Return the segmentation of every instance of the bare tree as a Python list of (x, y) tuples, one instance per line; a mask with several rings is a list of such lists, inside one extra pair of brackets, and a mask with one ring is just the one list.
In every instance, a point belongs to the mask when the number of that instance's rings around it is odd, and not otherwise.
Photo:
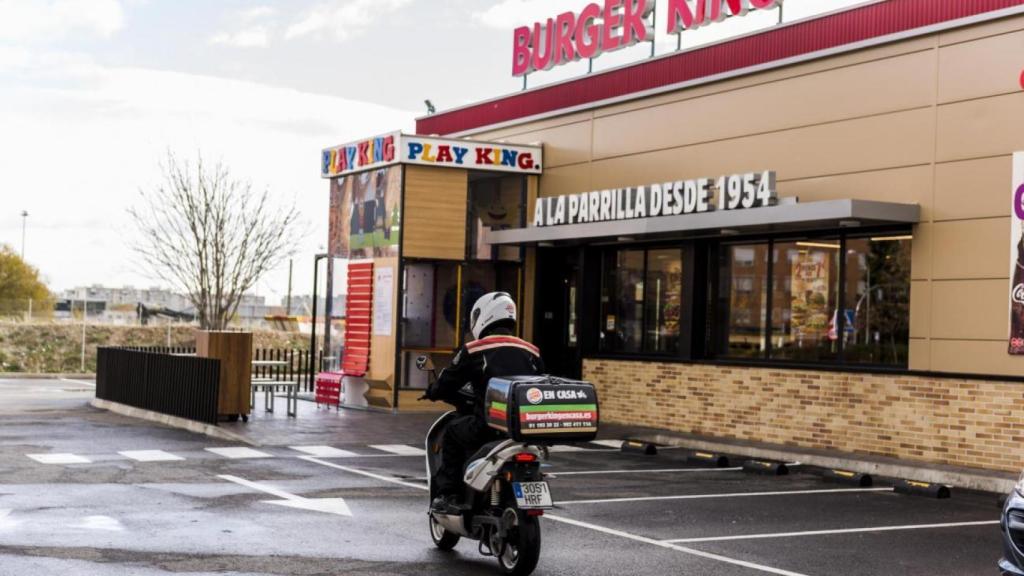
[(266, 273), (294, 254), (300, 233), (298, 208), (274, 206), (270, 201), (268, 192), (255, 193), (250, 183), (234, 178), (222, 163), (207, 167), (199, 153), (195, 162), (183, 161), (168, 152), (163, 183), (151, 189), (140, 190), (140, 203), (129, 211), (140, 236), (132, 246), (151, 272), (186, 292), (194, 306), (201, 328), (209, 330), (223, 330), (234, 316), (243, 296)]

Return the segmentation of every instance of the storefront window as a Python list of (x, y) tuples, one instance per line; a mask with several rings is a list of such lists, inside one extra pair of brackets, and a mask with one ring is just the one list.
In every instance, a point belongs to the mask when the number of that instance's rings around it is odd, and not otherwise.
[(654, 250), (620, 250), (607, 252), (604, 259), (601, 299), (600, 331), (598, 349), (605, 353), (635, 353), (674, 354), (679, 351), (681, 326), (680, 317), (682, 305), (682, 258), (680, 249), (658, 249)]
[(774, 243), (773, 252), (772, 351), (772, 358), (799, 361), (824, 361), (837, 359), (838, 337), (836, 331), (836, 313), (838, 300), (840, 240), (836, 239)]
[(521, 261), (521, 250), (518, 245), (495, 246), (485, 243), (485, 230), (502, 230), (524, 226), (524, 210), (525, 178), (519, 175), (505, 176), (474, 173), (471, 177), (469, 192), (469, 247), (471, 260), (488, 260)]
[[(822, 237), (737, 245), (723, 245), (719, 251), (719, 283), (713, 322), (715, 333), (712, 354), (720, 358), (761, 359), (806, 363), (839, 363), (906, 367), (909, 344), (909, 309), (911, 236), (906, 234), (876, 234), (870, 236)], [(765, 338), (765, 326), (770, 323), (770, 338)], [(771, 256), (770, 277), (767, 272), (769, 252)]]
[(652, 250), (647, 253), (646, 287), (644, 316), (645, 336), (645, 351), (659, 354), (674, 353), (678, 351), (680, 340), (680, 322), (682, 286), (682, 262), (680, 249), (665, 249), (663, 250)]
[(763, 358), (766, 346), (767, 282), (768, 243), (726, 246), (721, 250), (719, 266), (720, 280), (719, 316), (721, 324), (719, 328), (721, 356), (733, 358)]
[(844, 354), (847, 362), (880, 365), (906, 366), (908, 362), (910, 266), (911, 260), (911, 236), (878, 235), (873, 237), (849, 239), (846, 245), (846, 268), (847, 272), (844, 338)]

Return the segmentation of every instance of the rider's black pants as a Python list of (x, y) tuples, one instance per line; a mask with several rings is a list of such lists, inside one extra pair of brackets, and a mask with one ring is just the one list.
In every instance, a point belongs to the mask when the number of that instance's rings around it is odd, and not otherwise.
[(479, 417), (472, 415), (465, 415), (455, 419), (445, 428), (442, 444), (442, 465), (435, 479), (440, 494), (460, 495), (463, 490), (462, 478), (467, 460), (485, 444), (500, 438), (500, 433), (492, 429)]

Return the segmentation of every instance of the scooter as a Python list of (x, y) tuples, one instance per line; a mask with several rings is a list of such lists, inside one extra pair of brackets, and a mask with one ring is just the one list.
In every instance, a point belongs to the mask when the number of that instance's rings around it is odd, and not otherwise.
[[(459, 514), (441, 514), (428, 509), (429, 527), (432, 540), (439, 549), (452, 550), (462, 538), (479, 541), (478, 550), (482, 555), (495, 557), (505, 575), (526, 576), (533, 572), (539, 560), (541, 545), (540, 518), (546, 509), (553, 508), (551, 493), (540, 469), (541, 456), (546, 454), (546, 448), (509, 440), (489, 442), (470, 458), (464, 472), (465, 493)], [(434, 479), (441, 466), (441, 448), (444, 428), (454, 419), (470, 410), (475, 401), (471, 390), (467, 385), (460, 392), (456, 410), (444, 414), (433, 424), (426, 438), (426, 465), (430, 491), (430, 502), (439, 495)], [(428, 358), (420, 356), (416, 363), (420, 370), (427, 371), (436, 380), (436, 371)]]

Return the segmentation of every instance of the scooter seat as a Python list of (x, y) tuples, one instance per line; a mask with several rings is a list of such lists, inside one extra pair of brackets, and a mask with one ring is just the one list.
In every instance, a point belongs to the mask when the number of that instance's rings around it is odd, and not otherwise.
[(487, 456), (493, 449), (505, 440), (497, 440), (485, 444), (467, 460), (466, 469), (468, 469), (468, 466), (474, 462)]

